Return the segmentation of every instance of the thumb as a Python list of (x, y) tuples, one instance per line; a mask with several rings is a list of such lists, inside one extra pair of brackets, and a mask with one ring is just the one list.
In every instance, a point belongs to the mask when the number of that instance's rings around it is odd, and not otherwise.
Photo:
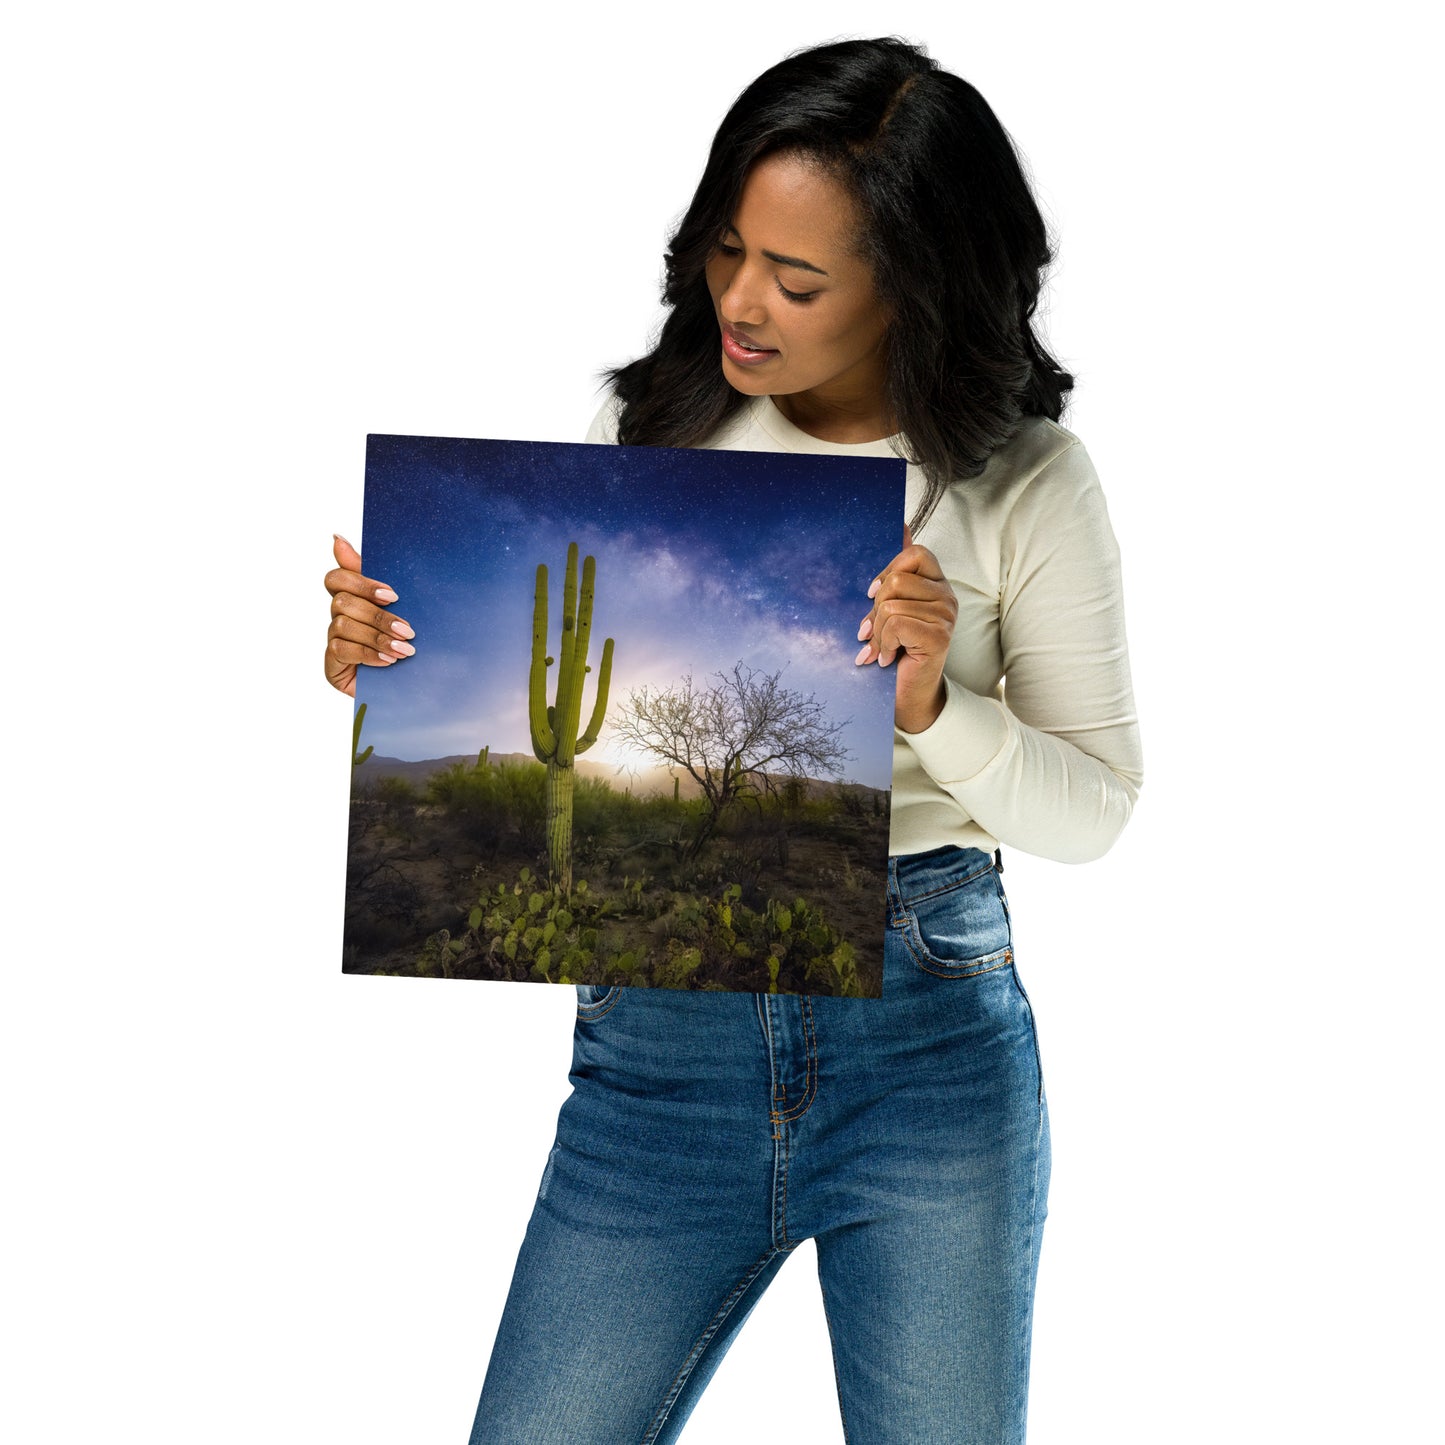
[(333, 555), (339, 567), (351, 571), (360, 571), (362, 564), (361, 555), (347, 540), (338, 534), (333, 534), (334, 538)]
[(910, 525), (905, 521), (904, 530), (904, 547), (906, 548), (914, 544)]

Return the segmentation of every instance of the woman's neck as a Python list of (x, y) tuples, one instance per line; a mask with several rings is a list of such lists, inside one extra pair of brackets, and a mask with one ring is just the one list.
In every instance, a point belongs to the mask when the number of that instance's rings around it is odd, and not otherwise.
[(812, 391), (772, 396), (773, 403), (792, 425), (816, 439), (841, 444), (859, 444), (887, 439), (897, 432), (896, 423), (881, 396), (863, 400), (824, 399)]

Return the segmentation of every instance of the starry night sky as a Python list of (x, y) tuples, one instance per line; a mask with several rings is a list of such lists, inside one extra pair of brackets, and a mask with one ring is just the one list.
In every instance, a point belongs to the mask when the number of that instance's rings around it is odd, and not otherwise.
[[(850, 718), (848, 779), (886, 789), (891, 779), (894, 672), (853, 664), (870, 581), (902, 546), (904, 467), (902, 461), (793, 454), (386, 436), (368, 437), (363, 543), (364, 571), (400, 594), (389, 609), (414, 627), (416, 655), (386, 668), (360, 668), (356, 701), (368, 703), (361, 746), (412, 761), (479, 751), (531, 753), (526, 707), (536, 566), (545, 562), (549, 576), (549, 655), (559, 656), (561, 602), (568, 542), (579, 543), (579, 561), (596, 556), (595, 604), (581, 727), (590, 716), (604, 639), (615, 638), (609, 717), (632, 688), (672, 686), (691, 670), (696, 682), (739, 661), (770, 672), (786, 664), (782, 685), (824, 701), (831, 718)], [(620, 749), (609, 724), (585, 757), (592, 762), (654, 764)], [(549, 669), (548, 700), (555, 692), (555, 669)]]

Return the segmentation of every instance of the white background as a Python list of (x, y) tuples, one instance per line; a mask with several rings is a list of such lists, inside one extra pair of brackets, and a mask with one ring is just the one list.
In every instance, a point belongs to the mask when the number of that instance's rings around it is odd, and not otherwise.
[[(593, 413), (596, 370), (638, 354), (654, 321), (663, 239), (693, 190), (714, 127), (742, 84), (793, 48), (843, 34), (904, 33), (982, 89), (1027, 156), (1060, 244), (1049, 336), (1080, 379), (1069, 421), (1097, 463), (1120, 543), (1147, 779), (1134, 820), (1105, 860), (1072, 868), (1004, 850), (1021, 969), (1037, 1009), (1054, 1126), (1054, 1179), (1038, 1294), (1031, 1441), (1422, 1440), (1438, 1410), (1438, 1092), (1433, 1065), (1441, 955), (1428, 905), (1438, 856), (1437, 607), (1422, 578), (1438, 538), (1438, 252), (1427, 46), (1395, 6), (1004, 4), (613, 7), (289, 4), (31, 7), (3, 36), (5, 340), (7, 890), (3, 1051), (5, 1438), (16, 1441), (463, 1442), (568, 1077), (572, 991), (341, 976), (339, 971), (351, 706), (321, 680), (331, 531), (359, 538), (366, 432), (579, 440)], [(811, 1245), (785, 1266), (694, 1413), (687, 1442), (842, 1440)]]

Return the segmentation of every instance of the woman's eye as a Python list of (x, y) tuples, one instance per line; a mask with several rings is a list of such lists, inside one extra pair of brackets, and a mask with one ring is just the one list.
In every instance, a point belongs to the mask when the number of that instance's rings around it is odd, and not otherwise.
[[(783, 286), (781, 282), (774, 277), (775, 284), (780, 294), (788, 301), (801, 304), (812, 300), (819, 293), (815, 292), (794, 292)], [(740, 257), (743, 253), (743, 247), (720, 241), (716, 245), (716, 253), (729, 258)]]
[(811, 301), (819, 293), (815, 292), (800, 293), (787, 290), (780, 281), (776, 283), (778, 289), (783, 296), (791, 301), (801, 303)]

